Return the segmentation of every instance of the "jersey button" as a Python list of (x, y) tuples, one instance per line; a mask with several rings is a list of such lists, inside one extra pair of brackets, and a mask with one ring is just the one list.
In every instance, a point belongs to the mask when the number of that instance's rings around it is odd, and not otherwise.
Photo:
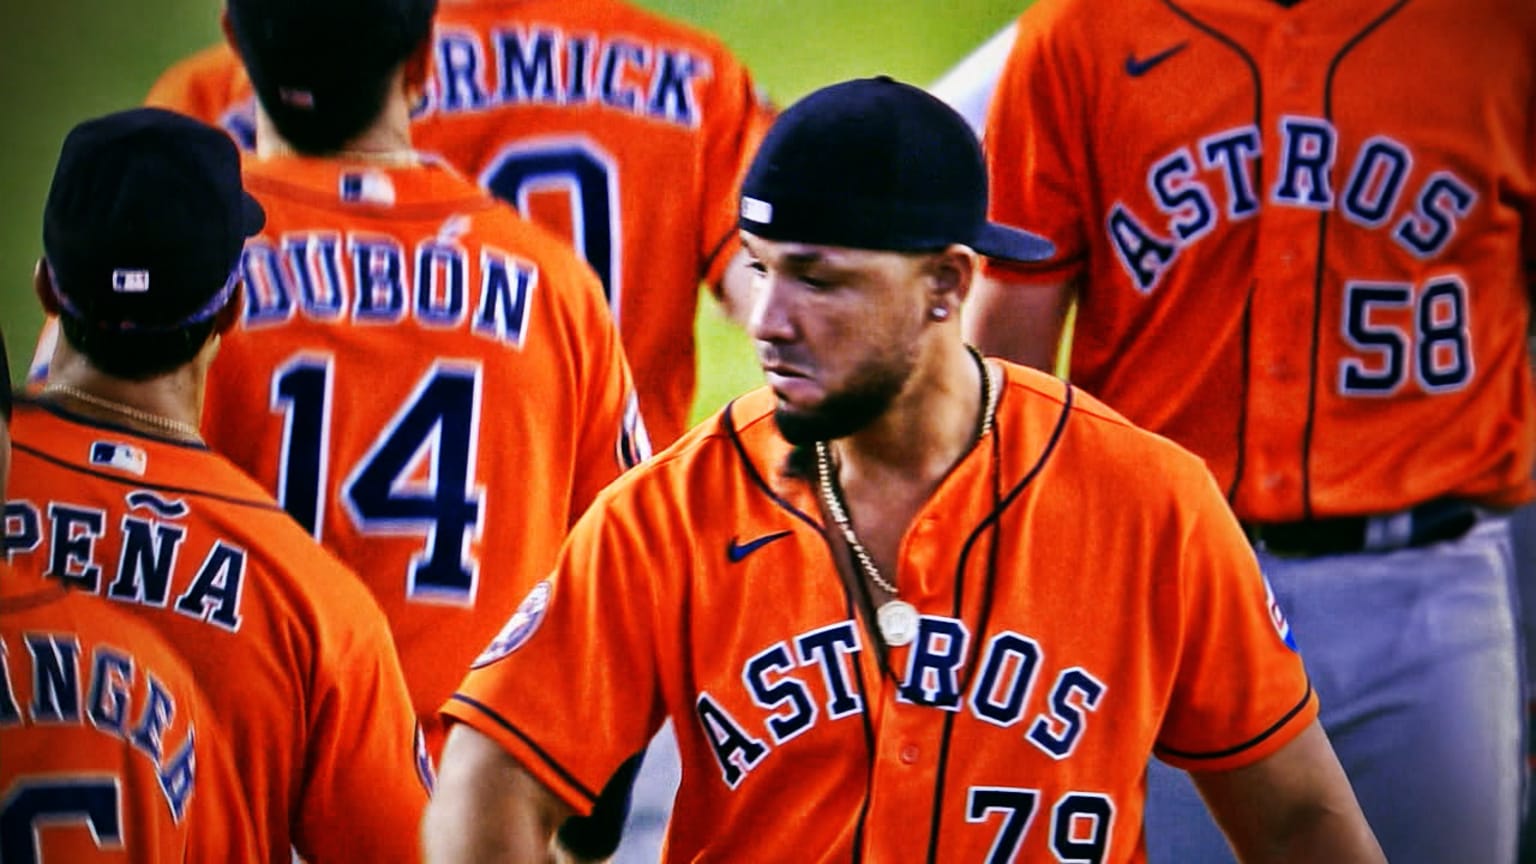
[(898, 754), (901, 762), (908, 765), (916, 764), (920, 756), (920, 749), (917, 745), (909, 743), (903, 746)]

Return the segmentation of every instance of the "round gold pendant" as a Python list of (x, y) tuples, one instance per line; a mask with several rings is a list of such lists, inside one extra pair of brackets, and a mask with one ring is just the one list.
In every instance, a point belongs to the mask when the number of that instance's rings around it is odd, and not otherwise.
[(911, 604), (898, 599), (893, 599), (880, 606), (877, 612), (877, 621), (880, 632), (889, 646), (896, 647), (904, 646), (912, 642), (917, 634), (919, 619), (919, 614)]

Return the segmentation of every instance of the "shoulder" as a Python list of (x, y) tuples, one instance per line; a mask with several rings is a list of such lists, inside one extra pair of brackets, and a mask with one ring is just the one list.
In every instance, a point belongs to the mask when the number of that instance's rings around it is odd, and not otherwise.
[(680, 514), (702, 513), (747, 491), (765, 486), (778, 474), (791, 450), (779, 435), (772, 418), (774, 396), (764, 387), (738, 397), (650, 459), (620, 476), (601, 493), (592, 509), (608, 508), (619, 513), (664, 510)]
[(1115, 477), (1148, 479), (1155, 488), (1167, 486), (1182, 489), (1192, 485), (1207, 486), (1213, 482), (1203, 460), (1170, 439), (1140, 427), (1092, 395), (1049, 374), (995, 359), (1006, 370), (1008, 395), (999, 407), (999, 422), (1020, 422), (1027, 440), (1045, 436), (1054, 450), (1050, 461), (1071, 464), (1071, 470), (1112, 482)]

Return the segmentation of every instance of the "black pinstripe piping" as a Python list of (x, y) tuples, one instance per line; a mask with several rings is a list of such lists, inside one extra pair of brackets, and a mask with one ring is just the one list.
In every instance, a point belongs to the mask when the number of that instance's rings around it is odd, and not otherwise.
[[(1163, 0), (1164, 4), (1176, 15), (1234, 52), (1248, 68), (1254, 89), (1254, 127), (1259, 131), (1260, 139), (1259, 151), (1255, 158), (1254, 191), (1259, 212), (1252, 218), (1261, 218), (1264, 203), (1263, 98), (1263, 82), (1256, 63), (1240, 44), (1212, 26), (1200, 20), (1171, 0)], [(1252, 302), (1258, 280), (1250, 278), (1244, 299), (1241, 329), (1240, 396), (1238, 405), (1237, 434), (1237, 453), (1232, 481), (1225, 494), (1229, 503), (1235, 500), (1246, 465), (1246, 458), (1249, 404), (1249, 384), (1252, 367), (1251, 354), (1251, 324)]]
[[(1312, 519), (1311, 468), (1311, 456), (1318, 398), (1318, 357), (1320, 334), (1322, 292), (1327, 243), (1327, 230), (1331, 210), (1324, 210), (1318, 216), (1318, 237), (1313, 291), (1314, 297), (1311, 348), (1309, 360), (1309, 389), (1306, 422), (1304, 428), (1301, 471), (1303, 519)], [(1381, 25), (1404, 7), (1410, 0), (1400, 0), (1369, 23), (1345, 44), (1330, 62), (1324, 85), (1324, 117), (1332, 126), (1333, 114), (1333, 82), (1340, 64), (1348, 53)]]
[(147, 489), (179, 495), (194, 496), (223, 503), (287, 515), (275, 502), (271, 503), (219, 494), (193, 488), (135, 481), (81, 466), (53, 456), (22, 442), (12, 441), (14, 449), (64, 469), (136, 489)]
[(454, 693), (449, 700), (472, 707), (513, 735), (521, 741), (568, 785), (592, 803), (596, 802), (598, 796), (578, 780), (560, 764), (556, 761), (528, 736), (492, 708), (473, 698), (459, 693)]
[[(855, 657), (852, 665), (856, 684), (863, 706), (860, 716), (865, 739), (867, 763), (866, 785), (853, 840), (852, 861), (856, 864), (862, 860), (862, 850), (868, 817), (875, 766), (875, 738), (870, 715), (870, 703), (860, 662)], [(723, 408), (721, 422), (751, 482), (779, 507), (817, 530), (827, 545), (829, 555), (835, 555), (825, 530), (820, 522), (797, 508), (776, 493), (759, 472), (749, 456), (736, 428), (733, 417), (734, 399)], [(846, 610), (849, 620), (858, 621), (854, 599), (844, 587)]]
[[(994, 501), (993, 509), (977, 526), (965, 540), (957, 567), (953, 618), (959, 619), (962, 611), (965, 574), (970, 554), (984, 532), (990, 528), (992, 538), (996, 539), (1003, 512), (1015, 501), (1043, 468), (1060, 442), (1073, 408), (1073, 386), (1065, 383), (1062, 409), (1050, 438), (1036, 462), (1001, 502)], [(944, 790), (954, 723), (958, 712), (946, 712), (934, 785), (929, 844), (926, 859), (931, 864), (937, 862), (943, 810)], [(962, 700), (974, 674), (979, 647), (984, 640), (984, 630), (989, 622), (995, 587), (996, 569), (994, 560), (988, 573), (978, 630), (974, 633), (963, 685), (960, 690)], [(994, 459), (999, 452), (1003, 428), (1000, 416), (994, 420), (993, 437)], [(993, 471), (1000, 471), (1002, 466), (994, 461)], [(1002, 387), (1007, 387), (1006, 373)]]
[(1188, 752), (1161, 746), (1155, 748), (1155, 752), (1189, 760), (1210, 760), (1224, 758), (1250, 749), (1266, 740), (1288, 724), (1311, 700), (1313, 689), (1308, 678), (1306, 691), (1301, 699), (1277, 721), (1254, 738), (1232, 747), (1212, 752)]

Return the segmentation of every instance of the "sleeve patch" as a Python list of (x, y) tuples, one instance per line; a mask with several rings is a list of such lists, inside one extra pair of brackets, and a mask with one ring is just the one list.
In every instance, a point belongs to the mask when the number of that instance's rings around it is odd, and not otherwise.
[(494, 639), (472, 664), (472, 668), (480, 668), (504, 658), (523, 645), (533, 635), (544, 618), (552, 591), (552, 584), (547, 578), (534, 586)]

